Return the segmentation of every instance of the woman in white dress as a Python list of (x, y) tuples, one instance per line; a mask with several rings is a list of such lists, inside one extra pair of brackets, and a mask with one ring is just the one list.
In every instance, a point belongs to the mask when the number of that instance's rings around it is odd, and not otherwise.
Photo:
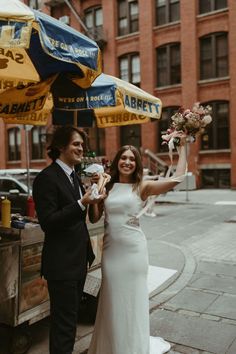
[[(166, 353), (170, 348), (170, 344), (159, 337), (150, 337), (149, 322), (149, 303), (147, 283), (148, 261), (147, 242), (144, 234), (139, 225), (138, 220), (134, 218), (143, 207), (146, 199), (150, 196), (165, 193), (176, 185), (186, 171), (185, 136), (180, 134), (181, 144), (179, 151), (179, 158), (174, 178), (159, 181), (143, 180), (142, 175), (143, 169), (140, 154), (136, 148), (128, 145), (121, 148), (115, 156), (110, 168), (111, 180), (107, 186), (107, 198), (102, 203), (89, 206), (89, 217), (91, 222), (98, 222), (104, 210), (105, 214), (105, 233), (103, 242), (102, 263), (102, 282), (94, 331), (89, 349), (87, 354), (159, 354)], [(129, 222), (133, 220), (137, 221), (135, 223)]]

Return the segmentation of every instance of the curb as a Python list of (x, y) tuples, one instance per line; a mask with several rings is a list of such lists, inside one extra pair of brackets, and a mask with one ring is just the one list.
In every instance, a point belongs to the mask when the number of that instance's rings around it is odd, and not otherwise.
[[(185, 247), (180, 247), (175, 244), (163, 241), (159, 242), (163, 244), (177, 249), (183, 254), (185, 260), (181, 270), (174, 275), (166, 282), (155, 291), (155, 289), (149, 298), (149, 312), (150, 314), (159, 307), (159, 306), (173, 297), (179, 292), (188, 284), (194, 273), (197, 264), (194, 257), (189, 250)], [(75, 345), (75, 354), (86, 354), (88, 349), (92, 334), (92, 331), (79, 338), (79, 339)]]
[(150, 302), (150, 313), (162, 304), (172, 298), (184, 288), (185, 288), (191, 279), (196, 269), (197, 263), (195, 259), (190, 250), (185, 247), (180, 247), (174, 244), (164, 241), (160, 241), (160, 243), (164, 244), (170, 247), (173, 247), (179, 250), (184, 256), (185, 261), (182, 270), (171, 278), (169, 282), (167, 282), (163, 288), (161, 287), (153, 294), (149, 300)]

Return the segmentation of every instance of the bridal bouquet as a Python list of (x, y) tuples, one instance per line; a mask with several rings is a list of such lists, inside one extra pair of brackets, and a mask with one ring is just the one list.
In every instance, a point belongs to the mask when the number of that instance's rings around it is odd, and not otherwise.
[(178, 112), (174, 114), (171, 118), (171, 124), (165, 135), (162, 134), (163, 144), (169, 144), (169, 150), (173, 150), (174, 147), (178, 147), (180, 143), (180, 138), (178, 137), (178, 133), (182, 133), (186, 134), (188, 142), (194, 142), (196, 139), (196, 135), (203, 132), (205, 127), (212, 121), (211, 112), (211, 107), (209, 106), (204, 107), (198, 103), (195, 103), (192, 109), (193, 110), (180, 108)]

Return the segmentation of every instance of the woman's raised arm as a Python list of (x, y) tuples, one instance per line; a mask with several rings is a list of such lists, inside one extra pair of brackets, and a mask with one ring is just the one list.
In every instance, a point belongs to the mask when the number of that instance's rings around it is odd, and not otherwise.
[(153, 181), (147, 180), (142, 182), (141, 184), (140, 191), (140, 195), (142, 199), (142, 200), (146, 200), (149, 196), (163, 194), (174, 188), (177, 184), (183, 181), (186, 175), (187, 171), (187, 166), (186, 145), (186, 140), (185, 135), (181, 136), (181, 141), (180, 145), (178, 149), (179, 156), (175, 174), (171, 177), (163, 178), (161, 180)]

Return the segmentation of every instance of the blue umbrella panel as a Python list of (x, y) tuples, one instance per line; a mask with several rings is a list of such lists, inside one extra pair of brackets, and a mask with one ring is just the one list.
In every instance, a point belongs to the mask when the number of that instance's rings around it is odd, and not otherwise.
[(0, 9), (0, 80), (8, 81), (8, 88), (12, 80), (12, 86), (28, 82), (38, 82), (44, 80), (57, 73), (70, 73), (70, 79), (74, 82), (82, 87), (89, 87), (94, 80), (101, 72), (101, 53), (97, 44), (92, 40), (81, 33), (57, 20), (39, 11), (32, 10), (33, 20), (22, 20), (21, 17), (12, 19), (7, 14), (4, 18), (4, 9)]
[(68, 121), (74, 121), (74, 124), (80, 125), (80, 121), (87, 121), (88, 125), (91, 125), (92, 118), (96, 118), (97, 126), (100, 127), (118, 126), (132, 124), (139, 124), (148, 122), (150, 118), (160, 119), (162, 105), (160, 99), (129, 83), (114, 77), (102, 73), (87, 90), (74, 85), (68, 85), (66, 81), (58, 79), (52, 84), (52, 92), (54, 104), (53, 119), (53, 124), (67, 124)]

